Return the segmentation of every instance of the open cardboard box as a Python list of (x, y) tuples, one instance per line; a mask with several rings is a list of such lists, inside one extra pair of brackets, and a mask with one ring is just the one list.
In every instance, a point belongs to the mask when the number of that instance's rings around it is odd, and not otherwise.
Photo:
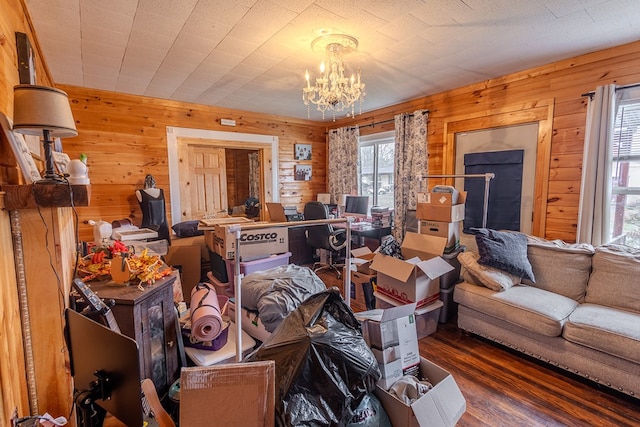
[(466, 410), (466, 401), (454, 379), (449, 372), (424, 358), (420, 358), (420, 372), (422, 377), (427, 379), (434, 387), (409, 406), (378, 385), (374, 393), (381, 402), (394, 427), (454, 427)]
[(371, 269), (377, 271), (377, 291), (405, 304), (415, 302), (417, 307), (425, 306), (437, 300), (439, 296), (439, 277), (454, 268), (440, 256), (444, 250), (447, 239), (440, 237), (408, 232), (405, 236), (401, 248), (402, 253), (406, 260), (402, 260), (382, 254), (377, 254), (371, 264)]

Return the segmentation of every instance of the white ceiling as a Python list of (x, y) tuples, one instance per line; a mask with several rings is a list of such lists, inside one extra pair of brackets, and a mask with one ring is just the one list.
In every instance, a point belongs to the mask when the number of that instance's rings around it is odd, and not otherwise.
[[(634, 0), (113, 0), (26, 0), (44, 56), (56, 83), (295, 117), (307, 118), (307, 108), (301, 103), (305, 69), (314, 77), (321, 58), (311, 50), (311, 40), (324, 33), (344, 33), (358, 38), (359, 49), (345, 58), (352, 69), (361, 68), (367, 94), (362, 109), (368, 111), (536, 66), (640, 39), (640, 1)], [(322, 114), (312, 108), (311, 119), (322, 120)]]

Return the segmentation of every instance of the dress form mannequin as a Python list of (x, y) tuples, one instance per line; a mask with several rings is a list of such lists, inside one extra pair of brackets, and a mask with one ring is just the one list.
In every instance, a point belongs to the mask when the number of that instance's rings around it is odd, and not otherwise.
[(170, 239), (166, 216), (165, 202), (163, 190), (155, 187), (155, 181), (151, 174), (146, 176), (143, 190), (136, 190), (135, 194), (141, 208), (143, 217), (141, 227), (151, 229), (158, 232), (158, 239), (165, 239), (170, 246)]

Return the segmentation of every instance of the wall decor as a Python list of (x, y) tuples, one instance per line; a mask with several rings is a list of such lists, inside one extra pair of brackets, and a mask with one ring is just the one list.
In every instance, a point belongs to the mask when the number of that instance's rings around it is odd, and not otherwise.
[(312, 158), (312, 145), (310, 144), (295, 144), (294, 149), (294, 159), (297, 160), (311, 160)]
[(36, 84), (35, 53), (33, 49), (26, 33), (18, 32), (15, 33), (16, 39), (16, 45), (18, 65), (19, 80), (20, 84)]
[(295, 180), (298, 181), (310, 181), (312, 176), (312, 167), (309, 165), (296, 165), (295, 168)]
[(26, 183), (31, 184), (41, 179), (41, 175), (33, 158), (30, 150), (26, 143), (23, 135), (12, 131), (12, 124), (10, 120), (5, 114), (0, 112), (0, 125), (9, 143), (24, 177)]
[(61, 152), (53, 151), (52, 154), (55, 168), (57, 172), (61, 175), (65, 175), (67, 172), (67, 167), (70, 161), (70, 157), (66, 154)]

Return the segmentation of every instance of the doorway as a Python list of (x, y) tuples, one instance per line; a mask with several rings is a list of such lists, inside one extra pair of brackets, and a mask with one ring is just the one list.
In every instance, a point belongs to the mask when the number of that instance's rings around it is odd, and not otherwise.
[[(245, 150), (258, 153), (261, 179), (260, 185), (261, 205), (264, 206), (265, 201), (278, 201), (278, 138), (274, 136), (215, 131), (187, 128), (167, 127), (167, 142), (169, 166), (171, 213), (171, 224), (201, 217), (198, 210), (192, 210), (193, 202), (189, 202), (189, 207), (185, 205), (183, 193), (187, 187), (188, 177), (182, 176), (180, 171), (181, 147), (200, 147), (210, 151), (217, 149), (224, 150)], [(221, 195), (221, 206), (225, 205), (227, 200), (227, 194)], [(218, 191), (212, 185), (210, 191)], [(223, 156), (225, 165), (227, 157)]]

